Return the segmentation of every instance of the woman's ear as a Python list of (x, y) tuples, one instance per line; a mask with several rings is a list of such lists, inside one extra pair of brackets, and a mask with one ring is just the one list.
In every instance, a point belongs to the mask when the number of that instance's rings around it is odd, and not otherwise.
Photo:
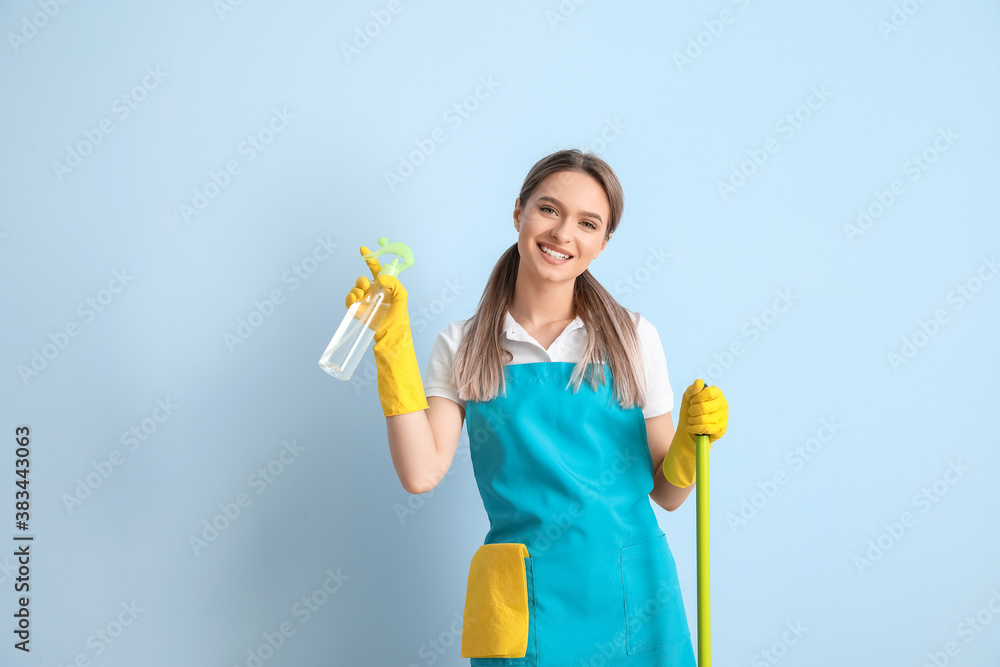
[(597, 258), (601, 252), (605, 249), (608, 242), (613, 237), (613, 233), (609, 235), (609, 237), (603, 243), (598, 253), (598, 255), (595, 255), (594, 259), (598, 259)]

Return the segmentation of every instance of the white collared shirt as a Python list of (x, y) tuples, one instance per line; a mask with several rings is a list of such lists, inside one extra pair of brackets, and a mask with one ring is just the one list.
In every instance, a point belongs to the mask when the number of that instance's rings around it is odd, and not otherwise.
[[(541, 362), (580, 362), (587, 345), (588, 337), (582, 318), (578, 316), (565, 328), (546, 350), (517, 323), (508, 311), (505, 315), (504, 346), (513, 356), (510, 364)], [(647, 391), (647, 403), (642, 410), (644, 418), (648, 419), (671, 411), (674, 397), (669, 381), (665, 357), (658, 333), (653, 325), (639, 314), (629, 311), (637, 325), (637, 331), (643, 354)], [(464, 407), (466, 402), (458, 397), (457, 389), (451, 381), (453, 362), (464, 332), (467, 319), (452, 322), (439, 334), (432, 349), (423, 380), (425, 395), (446, 397)]]

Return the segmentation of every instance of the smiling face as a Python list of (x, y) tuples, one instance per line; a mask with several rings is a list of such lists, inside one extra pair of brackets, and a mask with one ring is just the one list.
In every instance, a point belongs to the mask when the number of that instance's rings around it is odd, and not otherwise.
[[(519, 233), (518, 244), (521, 266), (543, 279), (556, 281), (575, 280), (604, 249), (609, 238), (607, 231), (611, 209), (606, 194), (598, 181), (588, 174), (576, 171), (564, 171), (550, 174), (536, 188), (526, 203), (517, 199), (513, 216)], [(543, 247), (562, 255), (557, 257), (542, 251)]]

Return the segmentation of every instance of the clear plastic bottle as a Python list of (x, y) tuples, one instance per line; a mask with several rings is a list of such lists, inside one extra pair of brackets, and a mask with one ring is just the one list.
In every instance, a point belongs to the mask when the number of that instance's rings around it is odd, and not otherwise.
[[(373, 280), (364, 297), (351, 305), (318, 363), (323, 370), (342, 380), (349, 380), (372, 340), (375, 333), (387, 314), (391, 304), (386, 301), (386, 290)], [(377, 240), (382, 249), (361, 256), (365, 260), (388, 253), (397, 255), (390, 264), (383, 264), (377, 276), (387, 275), (397, 276), (400, 272), (413, 265), (414, 260), (412, 252), (406, 244), (399, 242), (389, 243), (388, 238), (383, 236)]]

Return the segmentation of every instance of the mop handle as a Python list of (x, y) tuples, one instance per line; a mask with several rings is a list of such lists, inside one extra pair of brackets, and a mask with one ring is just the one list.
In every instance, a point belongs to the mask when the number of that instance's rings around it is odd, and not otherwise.
[(697, 597), (698, 667), (711, 667), (710, 621), (709, 549), (709, 452), (710, 440), (708, 435), (696, 435), (696, 478), (697, 574)]

